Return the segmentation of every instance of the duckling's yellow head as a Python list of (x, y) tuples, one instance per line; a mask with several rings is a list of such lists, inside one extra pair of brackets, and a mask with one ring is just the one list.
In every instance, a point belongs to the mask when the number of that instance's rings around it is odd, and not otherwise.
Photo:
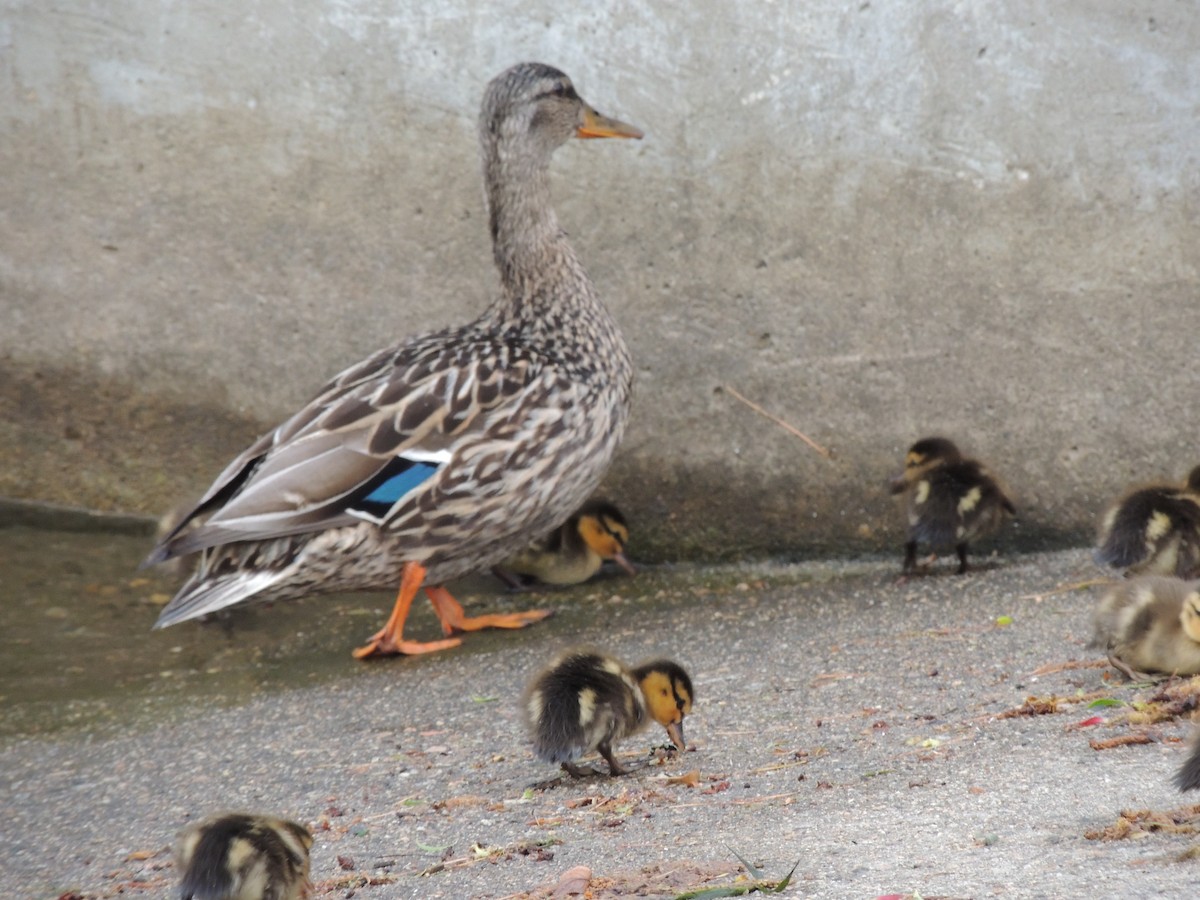
[(954, 443), (948, 439), (939, 437), (931, 437), (919, 440), (910, 447), (906, 454), (903, 472), (891, 480), (891, 489), (894, 494), (903, 492), (919, 480), (925, 473), (939, 465), (959, 462), (962, 458), (960, 451)]
[(614, 561), (629, 574), (636, 574), (636, 570), (624, 553), (624, 548), (629, 538), (629, 530), (623, 515), (614, 505), (605, 501), (596, 501), (587, 505), (579, 511), (577, 527), (580, 535), (589, 548), (602, 559)]
[(651, 717), (665, 728), (673, 744), (680, 750), (686, 750), (683, 728), (683, 719), (691, 711), (694, 694), (691, 678), (682, 667), (670, 660), (657, 660), (638, 667), (633, 673), (641, 688)]
[(1196, 493), (1200, 493), (1200, 466), (1195, 466), (1190, 472), (1187, 478), (1186, 483), (1187, 489)]
[(1192, 640), (1200, 644), (1200, 590), (1193, 589), (1185, 596), (1180, 615), (1180, 620), (1184, 633)]

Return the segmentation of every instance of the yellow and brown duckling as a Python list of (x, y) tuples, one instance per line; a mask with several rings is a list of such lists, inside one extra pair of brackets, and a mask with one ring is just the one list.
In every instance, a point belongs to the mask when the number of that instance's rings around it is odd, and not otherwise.
[(531, 681), (522, 704), (538, 758), (557, 764), (574, 777), (583, 777), (599, 773), (575, 765), (575, 760), (595, 750), (607, 761), (611, 776), (626, 774), (612, 753), (614, 743), (639, 731), (652, 719), (663, 726), (676, 749), (686, 749), (682, 722), (692, 707), (694, 692), (689, 674), (677, 663), (667, 660), (655, 660), (630, 669), (611, 656), (589, 649), (574, 649), (563, 654)]
[(597, 573), (605, 561), (612, 561), (631, 576), (637, 571), (623, 552), (630, 535), (625, 517), (615, 505), (605, 500), (592, 499), (560, 526), (493, 570), (496, 575), (516, 590), (531, 582), (553, 585), (570, 585), (582, 583)]
[(1103, 596), (1097, 608), (1093, 645), (1106, 648), (1111, 664), (1133, 680), (1140, 673), (1158, 673), (1188, 675), (1200, 674), (1200, 581), (1189, 581), (1167, 576), (1147, 575), (1132, 578), (1114, 585)]
[(1094, 557), (1098, 563), (1125, 570), (1131, 574), (1162, 574), (1188, 578), (1200, 575), (1200, 465), (1190, 472), (1185, 484), (1153, 484), (1132, 488), (1110, 506), (1102, 518)]
[(181, 873), (180, 900), (298, 900), (308, 896), (310, 858), (313, 836), (307, 827), (295, 822), (264, 815), (230, 812), (217, 814), (190, 825), (181, 832), (176, 847), (176, 866)]
[(934, 549), (953, 546), (959, 561), (958, 574), (966, 573), (969, 543), (995, 531), (1007, 516), (1015, 516), (1016, 508), (999, 483), (978, 460), (963, 457), (957, 446), (947, 438), (931, 437), (916, 441), (906, 454), (904, 471), (890, 483), (892, 494), (906, 494), (906, 514), (908, 530), (903, 571), (907, 573), (916, 570), (918, 544), (923, 543)]
[(1178, 771), (1175, 778), (1175, 784), (1182, 791), (1200, 789), (1200, 732), (1198, 732), (1193, 740), (1191, 749), (1188, 757)]

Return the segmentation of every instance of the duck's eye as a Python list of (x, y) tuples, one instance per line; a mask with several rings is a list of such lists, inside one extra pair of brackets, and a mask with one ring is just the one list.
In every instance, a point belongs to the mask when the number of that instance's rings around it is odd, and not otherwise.
[(563, 83), (559, 83), (546, 92), (545, 96), (551, 96), (562, 99), (576, 99), (577, 95), (572, 85)]

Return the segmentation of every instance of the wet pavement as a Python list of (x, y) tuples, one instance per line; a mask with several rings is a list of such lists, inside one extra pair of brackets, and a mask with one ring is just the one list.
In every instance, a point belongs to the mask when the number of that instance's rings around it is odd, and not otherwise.
[[(1098, 577), (1085, 550), (987, 560), (980, 571), (959, 579), (940, 567), (933, 576), (898, 581), (898, 559), (651, 571), (537, 596), (507, 594), (487, 579), (474, 580), (460, 594), (471, 612), (552, 605), (557, 616), (522, 632), (471, 634), (461, 648), (425, 658), (356, 663), (348, 653), (387, 616), (389, 595), (349, 595), (237, 610), (220, 621), (149, 630), (174, 585), (166, 575), (135, 571), (151, 542), (148, 529), (96, 534), (16, 526), (0, 529), (0, 897), (167, 897), (176, 883), (168, 846), (184, 823), (220, 808), (247, 808), (289, 815), (316, 827), (313, 872), (318, 897), (394, 898), (544, 896), (573, 865), (590, 867), (592, 897), (665, 896), (735, 881), (740, 853), (774, 879), (799, 863), (787, 896), (1058, 897), (1195, 896), (1200, 862), (1180, 859), (1200, 838), (1183, 832), (1106, 843), (1084, 834), (1114, 824), (1121, 809), (1171, 810), (1187, 804), (1168, 782), (1186, 752), (1187, 722), (1130, 725), (1119, 706), (1088, 707), (1099, 695), (1129, 704), (1154, 689), (1120, 683), (1087, 648), (1093, 592), (1058, 588)], [(687, 727), (692, 752), (662, 759), (663, 735), (648, 731), (620, 745), (621, 756), (650, 761), (631, 777), (538, 785), (556, 773), (530, 756), (517, 700), (529, 677), (559, 649), (575, 642), (600, 646), (632, 662), (659, 654), (679, 658), (693, 673), (698, 697)], [(1058, 698), (1056, 713), (1013, 715), (1029, 696)], [(438, 628), (426, 605), (413, 613), (412, 634), (433, 637)], [(1092, 743), (1137, 732), (1150, 742), (1099, 750)]]

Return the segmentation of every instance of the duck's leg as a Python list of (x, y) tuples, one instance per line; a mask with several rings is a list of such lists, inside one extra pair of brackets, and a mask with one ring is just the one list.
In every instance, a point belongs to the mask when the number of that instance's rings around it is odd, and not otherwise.
[(905, 543), (905, 556), (901, 572), (906, 574), (915, 571), (916, 567), (917, 544), (917, 540), (911, 540)]
[(552, 610), (531, 610), (517, 613), (499, 614), (490, 614), (473, 617), (466, 616), (463, 607), (443, 586), (427, 586), (425, 590), (441, 623), (445, 634), (450, 635), (456, 632), (475, 631), (487, 628), (521, 628), (543, 619), (552, 614)]
[(610, 776), (614, 777), (627, 774), (628, 770), (621, 766), (617, 761), (614, 755), (611, 745), (607, 743), (602, 743), (596, 748), (600, 755), (607, 761), (610, 772)]
[(1108, 660), (1111, 665), (1122, 673), (1131, 681), (1139, 681), (1139, 675), (1117, 655), (1110, 651), (1108, 654)]
[(372, 656), (404, 654), (409, 655), (433, 652), (457, 646), (462, 642), (458, 638), (427, 642), (404, 640), (403, 628), (412, 603), (424, 580), (426, 569), (417, 562), (406, 562), (403, 568), (400, 588), (392, 613), (384, 627), (370, 638), (367, 644), (353, 651), (353, 657), (360, 659)]
[(596, 770), (589, 767), (580, 767), (571, 762), (563, 762), (561, 765), (562, 769), (574, 778), (598, 777), (601, 773)]
[(956, 551), (960, 564), (956, 574), (965, 574), (968, 570), (968, 542), (962, 542), (956, 545)]
[(519, 592), (526, 589), (526, 585), (521, 576), (511, 573), (499, 566), (494, 566), (491, 570), (492, 574), (507, 585), (510, 591)]

